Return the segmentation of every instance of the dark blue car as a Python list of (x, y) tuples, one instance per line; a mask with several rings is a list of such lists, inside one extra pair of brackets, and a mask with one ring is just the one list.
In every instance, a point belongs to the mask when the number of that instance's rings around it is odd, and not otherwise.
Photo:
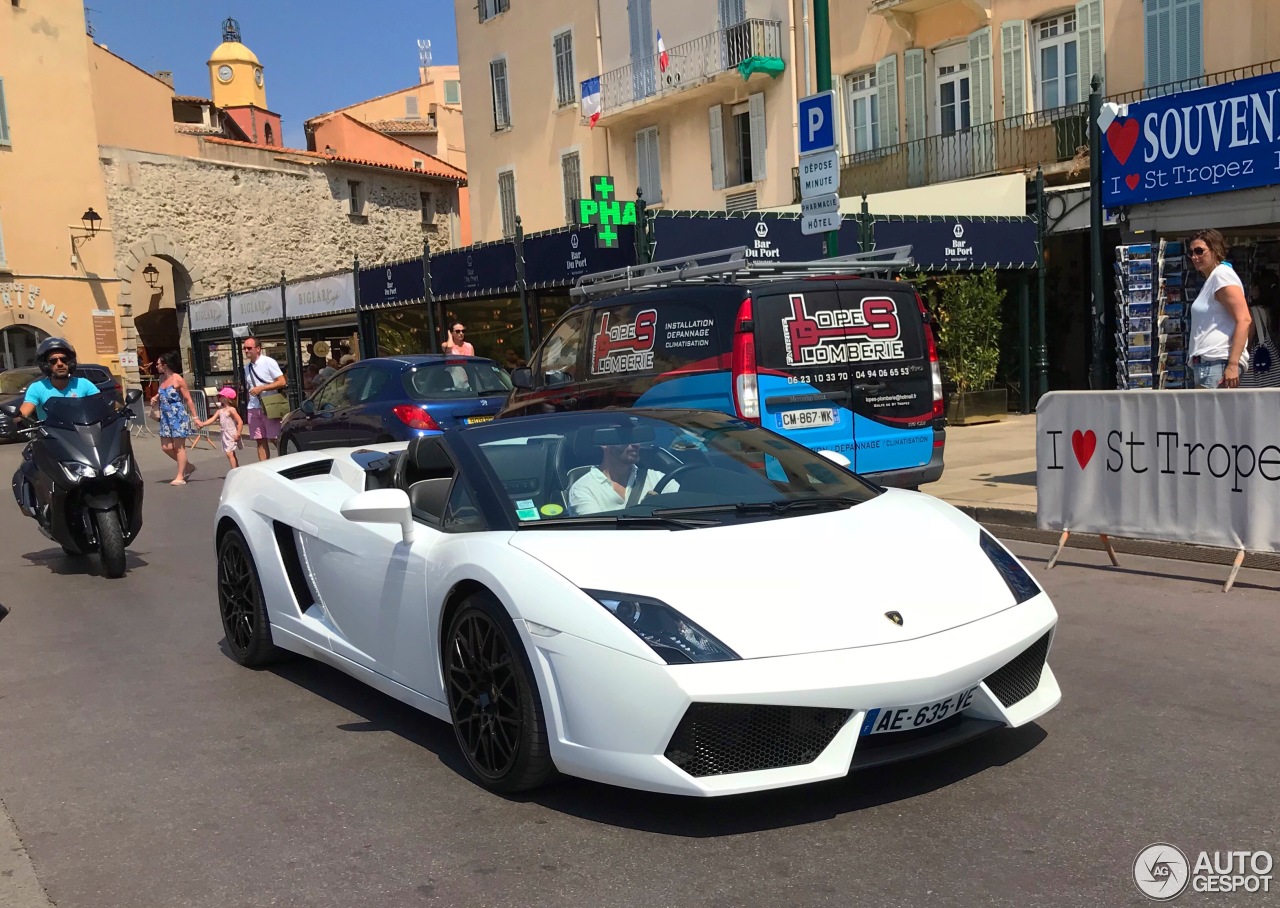
[(405, 440), (434, 431), (492, 420), (505, 401), (512, 384), (506, 371), (493, 360), (479, 357), (432, 355), (369, 358), (346, 366), (326, 379), (300, 407), (286, 416), (282, 423), (280, 443), (281, 454), (303, 450)]

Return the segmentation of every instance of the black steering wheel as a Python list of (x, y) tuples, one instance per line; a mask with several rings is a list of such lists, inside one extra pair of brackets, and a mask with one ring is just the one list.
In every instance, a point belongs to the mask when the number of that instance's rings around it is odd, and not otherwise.
[(705, 466), (701, 464), (685, 464), (666, 474), (661, 478), (652, 491), (652, 494), (661, 494), (664, 488), (680, 475), (699, 469), (705, 469)]

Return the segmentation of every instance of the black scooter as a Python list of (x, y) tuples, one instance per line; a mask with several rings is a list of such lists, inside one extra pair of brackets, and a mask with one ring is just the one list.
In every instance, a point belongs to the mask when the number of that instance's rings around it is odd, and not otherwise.
[[(125, 408), (118, 408), (108, 395), (99, 394), (81, 398), (52, 398), (44, 404), (47, 419), (19, 432), (32, 440), (23, 453), (24, 462), (13, 476), (13, 492), (21, 510), (38, 521), (41, 531), (74, 557), (98, 551), (106, 577), (118, 578), (126, 572), (125, 548), (137, 537), (142, 525), (143, 482), (127, 429), (130, 408), (141, 396), (137, 390), (128, 392)], [(17, 407), (5, 406), (5, 412), (17, 417)]]

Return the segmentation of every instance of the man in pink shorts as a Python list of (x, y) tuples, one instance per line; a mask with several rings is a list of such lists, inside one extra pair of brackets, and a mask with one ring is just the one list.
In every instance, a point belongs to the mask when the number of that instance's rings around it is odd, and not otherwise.
[(286, 384), (286, 379), (278, 363), (271, 357), (264, 354), (256, 338), (250, 337), (243, 342), (243, 350), (245, 358), (244, 379), (249, 394), (247, 408), (250, 438), (256, 441), (259, 461), (267, 460), (271, 455), (271, 441), (279, 438), (281, 423), (280, 419), (270, 419), (263, 408), (260, 396), (265, 393), (282, 391)]

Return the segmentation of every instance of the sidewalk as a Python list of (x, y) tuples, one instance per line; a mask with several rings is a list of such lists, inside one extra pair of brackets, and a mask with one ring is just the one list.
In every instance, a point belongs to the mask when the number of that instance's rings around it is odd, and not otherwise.
[(1011, 415), (1005, 421), (972, 426), (951, 426), (947, 428), (944, 473), (939, 481), (923, 486), (921, 490), (966, 510), (1009, 512), (1008, 517), (1019, 525), (1033, 524), (1037, 501), (1036, 486), (1035, 415)]

